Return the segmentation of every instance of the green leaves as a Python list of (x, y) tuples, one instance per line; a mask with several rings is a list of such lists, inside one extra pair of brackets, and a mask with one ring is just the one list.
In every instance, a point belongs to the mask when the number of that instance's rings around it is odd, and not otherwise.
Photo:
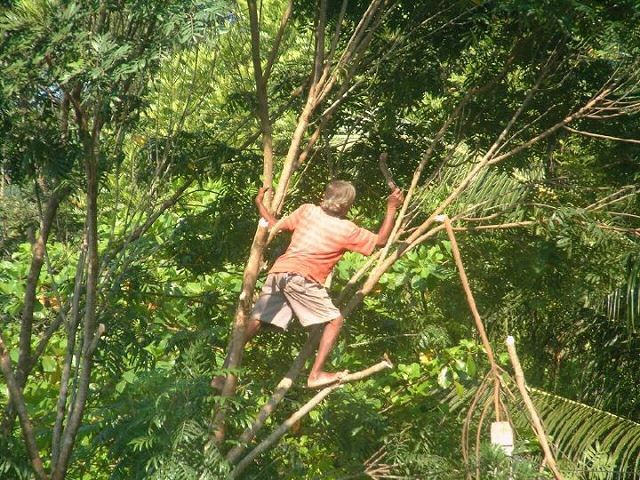
[(42, 365), (44, 372), (50, 373), (56, 371), (57, 369), (57, 363), (55, 358), (50, 356), (43, 356), (42, 359)]
[(391, 398), (393, 402), (401, 405), (419, 402), (418, 398), (434, 395), (434, 391), (439, 387), (444, 390), (454, 387), (459, 396), (463, 396), (466, 391), (466, 385), (477, 380), (477, 374), (476, 357), (480, 350), (479, 346), (467, 340), (462, 340), (459, 345), (435, 351), (428, 350), (419, 354), (419, 362), (408, 364), (399, 364), (393, 376), (399, 379), (407, 387), (401, 392)]
[(387, 288), (394, 290), (399, 288), (405, 285), (415, 290), (422, 291), (426, 289), (435, 282), (448, 278), (450, 272), (443, 266), (448, 258), (449, 244), (446, 240), (439, 244), (431, 247), (421, 246), (416, 249), (409, 252), (394, 264), (390, 273), (385, 274), (380, 280), (380, 284)]

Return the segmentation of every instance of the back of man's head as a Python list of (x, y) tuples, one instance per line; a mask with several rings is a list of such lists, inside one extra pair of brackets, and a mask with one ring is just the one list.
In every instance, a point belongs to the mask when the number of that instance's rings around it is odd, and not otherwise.
[(325, 188), (324, 197), (320, 205), (325, 212), (331, 215), (341, 217), (345, 216), (351, 207), (356, 197), (356, 192), (355, 188), (351, 182), (340, 180), (334, 180), (327, 184)]

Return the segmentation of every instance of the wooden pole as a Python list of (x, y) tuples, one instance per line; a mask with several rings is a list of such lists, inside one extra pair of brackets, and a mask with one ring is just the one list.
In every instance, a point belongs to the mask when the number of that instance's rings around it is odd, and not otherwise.
[(506, 340), (507, 349), (514, 371), (516, 382), (530, 417), (535, 433), (544, 453), (546, 464), (552, 472), (556, 480), (564, 480), (558, 468), (553, 454), (550, 448), (541, 420), (529, 395), (526, 385), (523, 371), (516, 352), (514, 337), (510, 336)]
[(465, 271), (453, 229), (448, 215), (439, 215), (435, 220), (443, 221), (451, 244), (451, 248), (465, 294), (468, 303), (477, 328), (481, 338), (491, 366), (491, 370), (494, 377), (494, 405), (496, 421), (500, 421), (500, 379), (499, 372), (492, 349), (481, 318), (476, 305)]

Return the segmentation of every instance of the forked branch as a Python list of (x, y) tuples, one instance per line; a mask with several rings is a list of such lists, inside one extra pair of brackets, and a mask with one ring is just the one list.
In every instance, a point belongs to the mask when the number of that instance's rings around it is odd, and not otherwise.
[(394, 368), (389, 359), (386, 359), (364, 370), (346, 375), (340, 382), (322, 389), (304, 405), (277, 428), (245, 457), (241, 460), (233, 471), (229, 475), (229, 479), (239, 478), (239, 476), (253, 461), (257, 457), (276, 443), (294, 424), (305, 416), (324, 400), (327, 396), (344, 384), (354, 382), (368, 377), (386, 369)]

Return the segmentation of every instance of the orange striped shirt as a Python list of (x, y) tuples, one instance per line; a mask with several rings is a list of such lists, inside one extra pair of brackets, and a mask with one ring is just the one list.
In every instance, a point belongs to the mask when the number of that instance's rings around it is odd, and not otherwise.
[(278, 258), (269, 273), (280, 273), (285, 272), (296, 273), (322, 284), (345, 251), (354, 251), (368, 256), (373, 252), (378, 239), (377, 235), (363, 228), (359, 227), (349, 220), (332, 216), (324, 212), (321, 207), (311, 204), (304, 204), (280, 222), (280, 229), (293, 231), (290, 244), (285, 253)]

